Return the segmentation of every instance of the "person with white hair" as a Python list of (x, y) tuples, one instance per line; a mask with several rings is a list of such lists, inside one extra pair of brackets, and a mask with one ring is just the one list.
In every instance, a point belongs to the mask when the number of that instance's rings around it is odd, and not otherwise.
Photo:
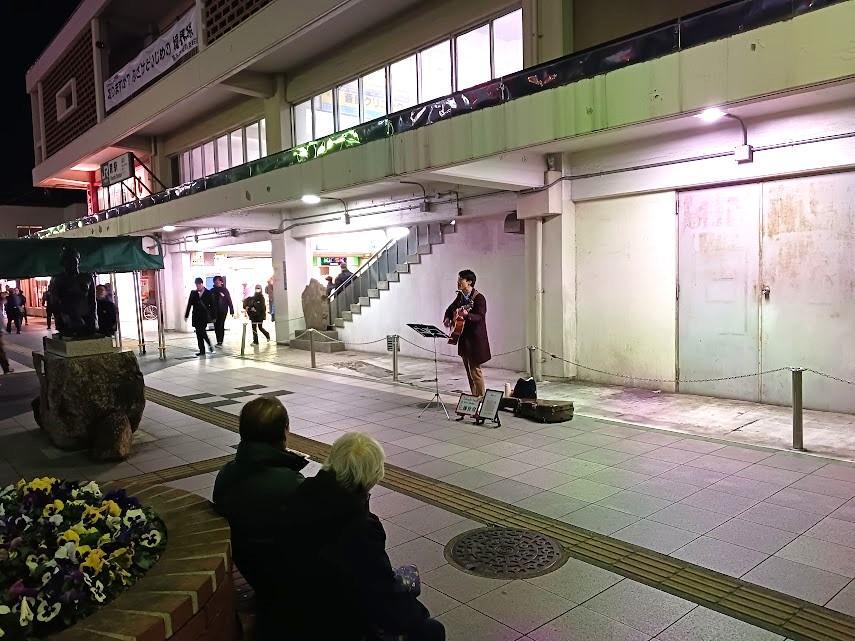
[(349, 641), (395, 639), (403, 637), (409, 641), (445, 641), (445, 630), (441, 623), (431, 618), (429, 612), (417, 599), (417, 595), (397, 578), (385, 549), (386, 537), (381, 520), (369, 510), (370, 490), (384, 478), (385, 455), (380, 443), (364, 433), (347, 433), (334, 442), (324, 468), (314, 477), (307, 478), (296, 492), (287, 510), (290, 530), (286, 573), (289, 585), (298, 586), (280, 604), (283, 610), (282, 634), (289, 638), (325, 641)]

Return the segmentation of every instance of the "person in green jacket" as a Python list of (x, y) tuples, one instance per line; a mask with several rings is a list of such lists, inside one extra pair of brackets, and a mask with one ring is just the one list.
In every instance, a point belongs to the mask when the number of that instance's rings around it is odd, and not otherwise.
[(286, 507), (304, 478), (300, 471), (309, 463), (304, 457), (286, 450), (289, 422), (287, 410), (277, 398), (261, 397), (246, 404), (240, 413), (239, 428), (241, 439), (234, 462), (228, 462), (218, 474), (214, 485), (213, 500), (216, 510), (229, 521), (232, 533), (233, 557), (238, 568), (255, 591), (257, 604), (256, 639), (269, 638), (274, 632), (277, 595), (281, 593), (283, 578), (278, 561), (284, 556), (281, 543), (285, 540), (283, 528), (287, 527)]

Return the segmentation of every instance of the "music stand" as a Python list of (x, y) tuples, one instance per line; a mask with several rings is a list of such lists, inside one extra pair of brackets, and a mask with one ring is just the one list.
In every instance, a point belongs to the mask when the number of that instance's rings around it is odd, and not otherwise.
[(429, 408), (435, 399), (442, 408), (447, 420), (451, 420), (440, 394), (438, 380), (438, 361), (436, 341), (437, 338), (449, 338), (442, 330), (435, 326), (415, 323), (406, 324), (421, 336), (427, 338), (433, 338), (435, 373), (435, 394), (419, 414), (418, 419)]

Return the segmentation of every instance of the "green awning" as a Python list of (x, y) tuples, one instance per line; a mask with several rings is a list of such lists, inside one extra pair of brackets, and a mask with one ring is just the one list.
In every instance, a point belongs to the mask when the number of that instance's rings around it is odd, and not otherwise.
[[(117, 273), (163, 268), (163, 256), (150, 254), (143, 249), (143, 237), (135, 236), (102, 238), (61, 238), (0, 240), (0, 278), (11, 279), (52, 276), (63, 271), (60, 261), (61, 254), (64, 247), (71, 246), (79, 251), (81, 258), (80, 272)], [(163, 251), (158, 242), (158, 251)]]

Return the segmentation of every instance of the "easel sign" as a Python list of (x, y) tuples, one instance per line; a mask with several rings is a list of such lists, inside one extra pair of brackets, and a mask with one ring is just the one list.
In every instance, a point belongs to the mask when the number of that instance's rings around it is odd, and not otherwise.
[(461, 393), (455, 412), (459, 417), (456, 421), (462, 421), (465, 417), (469, 416), (473, 417), (477, 415), (479, 409), (480, 401), (479, 397), (469, 394)]
[(504, 396), (504, 392), (500, 390), (491, 390), (486, 390), (475, 418), (476, 424), (480, 425), (487, 421), (495, 423), (497, 427), (502, 426), (498, 415), (501, 401)]

